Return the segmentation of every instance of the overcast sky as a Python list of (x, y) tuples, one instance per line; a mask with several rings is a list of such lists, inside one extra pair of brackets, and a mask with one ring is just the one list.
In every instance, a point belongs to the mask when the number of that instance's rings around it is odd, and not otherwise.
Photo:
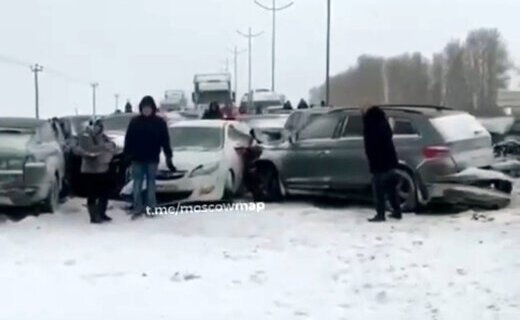
[[(191, 93), (193, 74), (224, 71), (226, 58), (233, 58), (228, 51), (236, 45), (241, 49), (247, 47), (247, 40), (236, 34), (237, 29), (245, 31), (251, 25), (255, 31), (265, 31), (264, 35), (254, 40), (253, 53), (254, 88), (270, 88), (270, 59), (271, 25), (270, 14), (255, 6), (252, 0), (23, 0), (9, 1), (5, 0), (0, 2), (0, 57), (7, 56), (28, 63), (38, 62), (48, 68), (41, 75), (41, 114), (45, 116), (73, 114), (76, 107), (82, 113), (91, 113), (91, 90), (88, 84), (92, 79), (100, 83), (98, 94), (98, 111), (111, 112), (115, 107), (114, 93), (121, 93), (121, 105), (128, 97), (135, 106), (142, 95), (151, 94), (160, 99), (164, 90), (181, 88)], [(364, 53), (388, 56), (410, 51), (420, 51), (428, 55), (443, 48), (449, 40), (464, 37), (469, 30), (480, 27), (497, 27), (507, 42), (514, 62), (520, 57), (520, 29), (517, 22), (520, 11), (520, 0), (332, 0), (332, 73), (340, 72), (355, 63), (357, 56)], [(277, 71), (278, 90), (294, 100), (307, 96), (310, 88), (323, 82), (325, 75), (326, 0), (296, 0), (293, 7), (279, 14), (278, 24)], [(34, 88), (32, 74), (27, 67), (0, 61), (0, 116), (34, 116)], [(247, 53), (239, 57), (239, 97), (247, 88)], [(281, 6), (289, 0), (276, 0)], [(267, 4), (273, 0), (263, 0)]]

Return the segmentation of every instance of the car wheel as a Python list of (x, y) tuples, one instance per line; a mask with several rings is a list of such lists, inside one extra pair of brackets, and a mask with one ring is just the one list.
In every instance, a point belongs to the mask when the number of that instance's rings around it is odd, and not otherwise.
[(47, 197), (44, 201), (42, 209), (44, 213), (55, 213), (57, 210), (59, 206), (60, 200), (60, 186), (59, 182), (57, 178), (55, 178), (52, 184)]
[(224, 188), (224, 193), (223, 198), (224, 200), (228, 200), (232, 199), (235, 193), (235, 185), (234, 180), (235, 180), (233, 172), (229, 170), (226, 176)]
[(415, 212), (418, 208), (417, 203), (417, 186), (415, 180), (411, 174), (407, 171), (403, 169), (396, 170), (397, 178), (397, 185), (396, 187), (401, 208), (402, 212)]
[(273, 202), (277, 202), (282, 201), (283, 197), (281, 185), (278, 173), (274, 167), (268, 166), (259, 168), (258, 176), (258, 181), (259, 185), (254, 195), (254, 201)]

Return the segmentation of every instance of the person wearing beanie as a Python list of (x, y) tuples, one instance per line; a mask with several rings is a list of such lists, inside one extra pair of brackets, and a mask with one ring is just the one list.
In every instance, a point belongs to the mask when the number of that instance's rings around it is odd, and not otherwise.
[[(131, 162), (133, 185), (133, 217), (136, 218), (144, 214), (146, 207), (155, 208), (157, 204), (156, 201), (156, 178), (161, 150), (163, 151), (166, 159), (166, 164), (171, 171), (177, 171), (172, 160), (173, 156), (168, 127), (166, 121), (157, 115), (157, 106), (154, 100), (151, 96), (145, 96), (141, 101), (139, 105), (140, 114), (131, 120), (125, 136), (124, 153), (125, 157)], [(143, 203), (142, 185), (146, 178), (146, 203)]]
[(91, 223), (96, 224), (113, 220), (105, 213), (108, 206), (110, 179), (109, 173), (110, 163), (115, 153), (116, 149), (115, 145), (104, 133), (104, 127), (102, 121), (98, 119), (95, 122), (91, 121), (89, 128), (79, 137), (77, 145), (73, 148), (73, 152), (82, 157), (81, 170), (86, 188), (87, 206)]

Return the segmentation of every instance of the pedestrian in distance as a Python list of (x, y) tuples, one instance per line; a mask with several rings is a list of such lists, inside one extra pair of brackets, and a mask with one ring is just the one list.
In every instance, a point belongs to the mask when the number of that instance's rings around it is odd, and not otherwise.
[(214, 101), (215, 102), (211, 102), (208, 108), (204, 113), (202, 117), (202, 119), (213, 119), (211, 120), (219, 119), (223, 119), (223, 116), (221, 112), (220, 107), (218, 102)]
[(283, 109), (286, 110), (293, 110), (293, 108), (291, 103), (288, 99), (283, 105)]
[(368, 160), (370, 171), (373, 176), (373, 191), (376, 209), (376, 216), (368, 221), (373, 222), (381, 222), (386, 220), (385, 214), (386, 210), (386, 199), (390, 202), (393, 212), (389, 217), (401, 220), (402, 214), (397, 191), (398, 176), (396, 172), (398, 165), (398, 158), (392, 137), (393, 133), (385, 113), (382, 109), (376, 106), (372, 106), (363, 110), (364, 136), (364, 140), (366, 155)]
[(81, 165), (81, 171), (83, 180), (86, 187), (87, 205), (91, 223), (96, 224), (113, 220), (105, 213), (108, 206), (110, 187), (111, 186), (109, 172), (110, 164), (115, 153), (116, 146), (104, 133), (104, 128), (101, 120), (96, 120), (95, 122), (91, 122), (89, 127), (86, 130), (78, 139), (77, 145), (73, 147), (73, 152), (82, 158)]
[[(146, 206), (153, 209), (157, 206), (156, 195), (156, 178), (161, 151), (162, 150), (165, 156), (168, 169), (175, 173), (176, 169), (172, 161), (173, 157), (172, 148), (170, 144), (169, 130), (165, 120), (157, 115), (157, 106), (154, 100), (151, 96), (145, 96), (141, 101), (139, 105), (140, 114), (131, 120), (125, 136), (124, 155), (131, 164), (133, 184), (133, 210), (131, 211), (133, 219), (140, 217), (145, 213)], [(142, 188), (146, 178), (146, 201), (143, 201), (143, 195)]]
[(298, 105), (297, 109), (309, 109), (309, 105), (307, 103), (304, 99), (301, 99)]
[(322, 106), (320, 107), (326, 107), (326, 102), (323, 100), (322, 100), (320, 105)]

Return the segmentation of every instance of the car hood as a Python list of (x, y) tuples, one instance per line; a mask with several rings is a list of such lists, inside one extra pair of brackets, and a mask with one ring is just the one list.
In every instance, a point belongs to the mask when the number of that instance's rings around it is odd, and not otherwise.
[[(197, 167), (201, 165), (205, 165), (217, 162), (221, 162), (223, 159), (223, 155), (222, 150), (201, 151), (197, 150), (174, 150), (173, 155), (173, 162), (178, 171), (191, 171)], [(168, 170), (166, 164), (164, 154), (161, 154), (161, 158), (159, 166), (159, 170)]]

